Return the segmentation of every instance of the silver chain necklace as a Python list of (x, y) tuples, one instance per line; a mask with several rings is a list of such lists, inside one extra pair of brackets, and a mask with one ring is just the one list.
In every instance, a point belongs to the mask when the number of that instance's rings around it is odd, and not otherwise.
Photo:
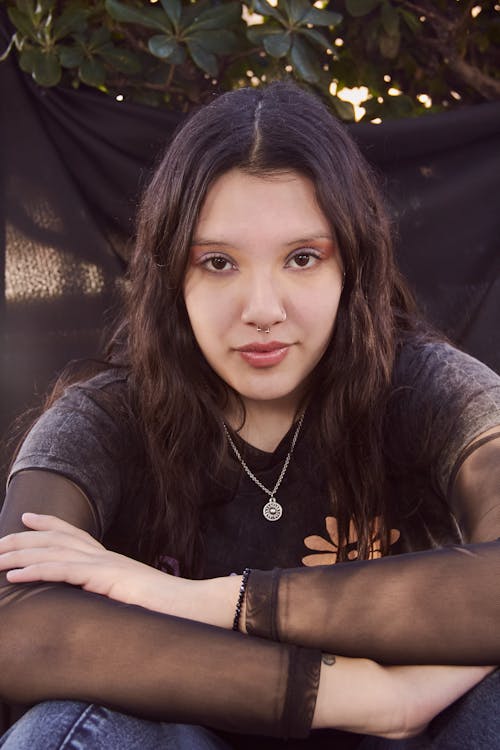
[(269, 500), (263, 507), (262, 511), (265, 518), (269, 521), (276, 521), (281, 518), (283, 511), (281, 504), (276, 500), (275, 495), (283, 479), (291, 459), (304, 418), (304, 414), (302, 414), (298, 421), (297, 427), (293, 436), (289, 451), (286, 457), (280, 474), (274, 488), (270, 490), (262, 484), (250, 469), (242, 457), (231, 436), (225, 423), (224, 428), (228, 441), (238, 460), (246, 473), (258, 487), (264, 491), (269, 496)]

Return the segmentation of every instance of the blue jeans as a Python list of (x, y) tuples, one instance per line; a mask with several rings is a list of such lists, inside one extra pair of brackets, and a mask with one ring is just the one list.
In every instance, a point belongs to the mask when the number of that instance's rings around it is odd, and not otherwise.
[[(127, 715), (96, 705), (70, 701), (50, 701), (38, 704), (28, 711), (0, 740), (1, 750), (231, 750), (230, 745), (210, 730), (198, 726), (149, 721)], [(371, 737), (360, 739), (359, 750), (500, 750), (500, 670), (496, 670), (476, 687), (434, 719), (424, 734), (408, 740), (388, 740)], [(257, 736), (252, 747), (287, 747), (287, 743), (265, 739), (263, 743)], [(305, 748), (326, 747), (323, 741), (316, 743), (314, 732), (310, 740), (297, 743)], [(329, 746), (333, 750), (342, 750), (342, 743), (332, 742)], [(322, 741), (326, 737), (322, 731)]]
[(47, 701), (34, 706), (4, 734), (0, 741), (1, 750), (230, 750), (229, 746), (206, 728), (188, 725), (149, 721), (116, 712), (98, 705), (72, 701)]

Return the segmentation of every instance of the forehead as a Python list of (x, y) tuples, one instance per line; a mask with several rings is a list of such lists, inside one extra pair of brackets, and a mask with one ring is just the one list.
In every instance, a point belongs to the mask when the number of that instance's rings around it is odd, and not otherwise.
[(221, 242), (232, 242), (237, 236), (254, 237), (265, 235), (284, 241), (298, 237), (306, 237), (321, 233), (331, 233), (331, 228), (317, 201), (313, 181), (297, 172), (281, 172), (264, 176), (250, 175), (239, 169), (234, 169), (219, 177), (210, 187), (200, 213), (195, 232), (195, 240), (217, 240)]

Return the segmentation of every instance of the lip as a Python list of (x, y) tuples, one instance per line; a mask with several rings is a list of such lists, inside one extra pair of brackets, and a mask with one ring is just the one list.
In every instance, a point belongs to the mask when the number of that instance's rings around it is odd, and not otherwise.
[(259, 342), (253, 342), (237, 349), (237, 350), (244, 361), (253, 367), (258, 368), (267, 368), (272, 367), (282, 362), (288, 353), (291, 346), (292, 345), (274, 341), (263, 344)]
[(285, 348), (291, 345), (289, 344), (278, 341), (273, 341), (264, 343), (260, 342), (252, 342), (241, 347), (237, 347), (237, 351), (244, 352), (251, 352), (266, 353)]

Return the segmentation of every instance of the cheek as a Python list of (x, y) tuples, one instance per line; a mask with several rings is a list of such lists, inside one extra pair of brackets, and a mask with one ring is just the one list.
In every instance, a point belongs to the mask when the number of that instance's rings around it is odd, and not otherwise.
[(197, 284), (188, 281), (185, 286), (184, 297), (186, 308), (193, 332), (200, 348), (205, 352), (212, 350), (219, 345), (222, 335), (229, 325), (232, 318), (227, 300), (219, 293), (215, 293), (211, 287), (201, 283)]
[(305, 295), (302, 299), (299, 294), (294, 296), (294, 317), (309, 335), (314, 341), (329, 339), (333, 329), (337, 315), (340, 296), (340, 290), (332, 295), (331, 286), (326, 294)]

